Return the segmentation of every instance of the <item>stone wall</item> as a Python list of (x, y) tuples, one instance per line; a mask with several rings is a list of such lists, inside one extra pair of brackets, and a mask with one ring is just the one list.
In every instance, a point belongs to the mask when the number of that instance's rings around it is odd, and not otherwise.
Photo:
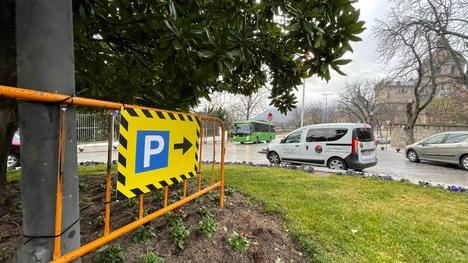
[[(414, 132), (415, 136), (415, 141), (421, 140), (435, 134), (444, 132), (453, 131), (468, 131), (468, 125), (451, 125), (423, 124), (419, 124), (415, 126)], [(393, 124), (391, 131), (391, 145), (401, 147), (406, 146), (405, 139), (404, 124)]]

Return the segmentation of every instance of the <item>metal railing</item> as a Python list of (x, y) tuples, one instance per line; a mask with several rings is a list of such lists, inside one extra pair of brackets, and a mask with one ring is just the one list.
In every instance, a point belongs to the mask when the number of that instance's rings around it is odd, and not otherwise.
[[(162, 208), (144, 216), (144, 209), (143, 194), (139, 194), (139, 215), (138, 219), (117, 229), (111, 230), (110, 223), (111, 206), (113, 202), (111, 196), (112, 188), (112, 143), (115, 131), (115, 110), (126, 109), (146, 109), (178, 114), (178, 112), (170, 111), (119, 103), (37, 91), (0, 85), (0, 95), (25, 101), (31, 101), (56, 104), (60, 108), (59, 155), (57, 174), (56, 208), (53, 262), (70, 262), (149, 222), (213, 190), (219, 189), (220, 201), (220, 207), (224, 208), (224, 171), (225, 135), (224, 123), (217, 118), (186, 113), (188, 115), (201, 120), (200, 135), (199, 140), (198, 177), (195, 183), (196, 192), (189, 194), (188, 190), (189, 179), (183, 179), (183, 193), (181, 199), (170, 204), (168, 198), (169, 186), (164, 186), (164, 203)], [(66, 119), (66, 109), (67, 105), (79, 106), (104, 109), (104, 115), (107, 120), (107, 128), (106, 135), (108, 142), (106, 180), (104, 219), (104, 235), (66, 254), (62, 254), (60, 249), (62, 224), (62, 179), (64, 164), (64, 135)], [(220, 149), (221, 149), (219, 181), (215, 181), (216, 147), (215, 132), (211, 132), (213, 139), (213, 159), (208, 173), (209, 177), (209, 186), (203, 188), (202, 177), (205, 173), (202, 166), (203, 146), (203, 126), (210, 125), (210, 129), (215, 131), (219, 127), (221, 131)]]

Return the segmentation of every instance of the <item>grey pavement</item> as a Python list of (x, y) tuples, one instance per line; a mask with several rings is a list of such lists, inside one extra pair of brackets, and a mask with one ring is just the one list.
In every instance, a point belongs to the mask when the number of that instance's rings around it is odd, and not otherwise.
[[(378, 150), (378, 165), (367, 169), (364, 172), (390, 175), (396, 179), (400, 179), (404, 178), (416, 183), (420, 181), (425, 181), (433, 184), (454, 185), (468, 187), (468, 172), (463, 170), (456, 166), (429, 162), (413, 163), (409, 162), (405, 157), (403, 152), (397, 153), (394, 148), (390, 147), (385, 151)], [(264, 164), (269, 163), (264, 154), (258, 153), (263, 149), (267, 148), (267, 144), (241, 144), (228, 142), (226, 145), (226, 150), (225, 161), (230, 162), (251, 162), (259, 164)], [(107, 159), (106, 144), (99, 144), (97, 145), (89, 145), (85, 146), (83, 152), (78, 152), (78, 162), (89, 161), (105, 162)], [(203, 152), (203, 161), (211, 161), (213, 157), (213, 143), (209, 141), (202, 144)], [(220, 161), (220, 142), (215, 144), (216, 161)], [(113, 151), (113, 157), (115, 161), (117, 157), (117, 151)], [(330, 171), (326, 168), (316, 168), (317, 170), (326, 171)]]

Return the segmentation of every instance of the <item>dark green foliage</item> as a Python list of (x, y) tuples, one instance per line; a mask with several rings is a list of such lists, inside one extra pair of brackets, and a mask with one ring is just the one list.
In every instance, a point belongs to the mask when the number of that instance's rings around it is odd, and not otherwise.
[(125, 261), (124, 250), (122, 246), (120, 245), (113, 245), (109, 246), (103, 250), (98, 252), (97, 259), (95, 259), (95, 263), (124, 263)]
[(217, 225), (216, 221), (214, 217), (206, 207), (202, 206), (199, 210), (199, 214), (201, 215), (201, 219), (199, 222), (199, 227), (201, 232), (208, 237), (212, 237), (211, 236), (216, 230)]
[(144, 263), (165, 263), (165, 262), (164, 258), (161, 257), (157, 254), (151, 251), (149, 251), (143, 256), (141, 262)]
[(149, 225), (140, 227), (134, 232), (133, 239), (135, 241), (143, 243), (148, 243), (152, 239), (157, 236), (156, 235), (153, 228)]
[(175, 214), (173, 213), (167, 213), (166, 216), (168, 223), (170, 227), (170, 232), (171, 238), (176, 245), (181, 249), (184, 249), (185, 245), (185, 241), (188, 236), (189, 236), (190, 232), (184, 224), (181, 218)]
[(228, 240), (229, 245), (237, 252), (239, 252), (241, 253), (247, 250), (250, 245), (250, 240), (243, 234), (238, 234), (238, 233), (234, 231), (229, 237)]
[(80, 95), (165, 108), (185, 110), (197, 103), (201, 97), (209, 98), (210, 93), (218, 91), (248, 95), (267, 85), (271, 87), (272, 104), (284, 113), (294, 107), (296, 100), (294, 93), (296, 86), (301, 83), (301, 78), (316, 75), (326, 80), (330, 79), (330, 67), (342, 74), (339, 67), (351, 62), (340, 58), (348, 51), (352, 51), (349, 41), (361, 41), (357, 35), (364, 30), (364, 22), (359, 21), (359, 11), (354, 8), (351, 0), (325, 1), (321, 0), (303, 1), (194, 1), (172, 0), (151, 1), (131, 0), (118, 1), (96, 0), (74, 0), (75, 47), (77, 88)]

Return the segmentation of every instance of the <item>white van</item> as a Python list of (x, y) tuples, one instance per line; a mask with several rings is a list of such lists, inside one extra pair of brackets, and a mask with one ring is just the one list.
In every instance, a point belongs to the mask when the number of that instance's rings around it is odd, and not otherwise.
[(313, 164), (327, 166), (332, 169), (337, 169), (344, 170), (349, 169), (360, 170), (377, 165), (376, 150), (376, 143), (370, 126), (366, 124), (344, 123), (330, 123), (307, 126), (297, 129), (290, 133), (278, 143), (272, 143), (268, 145), (266, 156), (271, 163), (276, 164), (283, 162), (307, 164)]

